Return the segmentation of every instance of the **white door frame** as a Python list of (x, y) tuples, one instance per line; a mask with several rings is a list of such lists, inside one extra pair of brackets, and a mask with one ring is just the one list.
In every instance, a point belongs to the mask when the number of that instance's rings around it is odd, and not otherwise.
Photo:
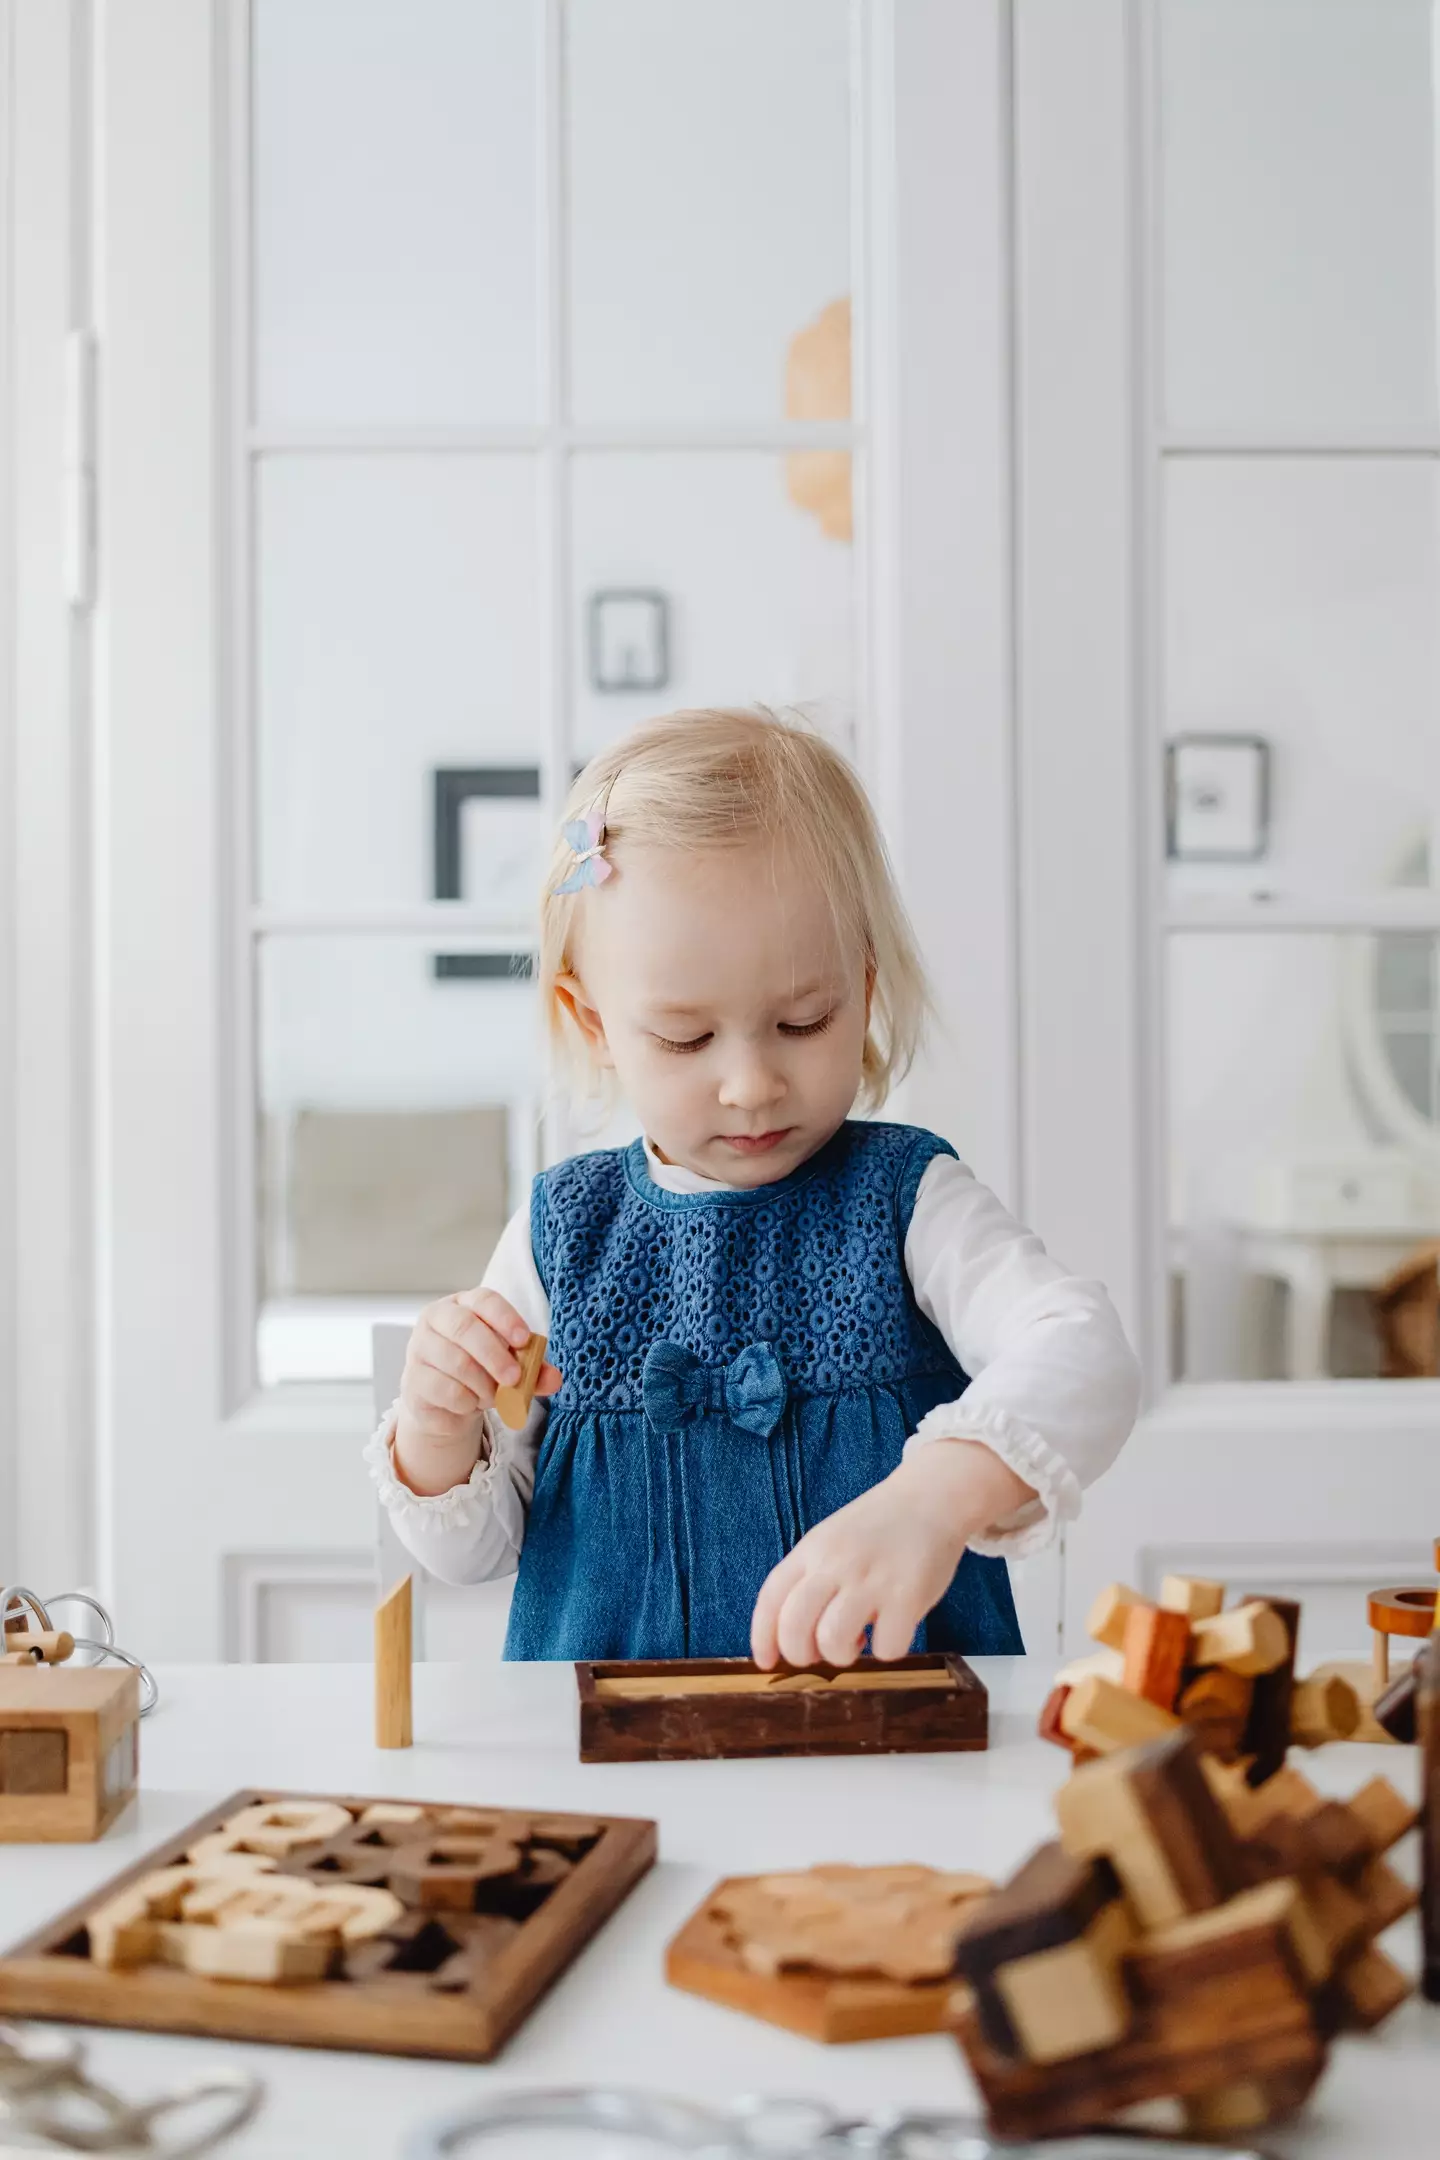
[(15, 799), (14, 693), (15, 539), (14, 495), (13, 308), (14, 197), (13, 176), (13, 0), (0, 0), (0, 1577), (13, 1581), (17, 1572), (18, 1385), (16, 1372), (18, 1271), (18, 1227), (15, 1220), (18, 1161), (15, 948), (15, 856), (18, 833)]
[[(1157, 348), (1152, 0), (1015, 0), (1019, 729), (1021, 824), (1024, 1213), (1068, 1262), (1106, 1280), (1147, 1365), (1150, 1407), (1118, 1466), (1097, 1488), (1067, 1540), (1066, 1634), (1078, 1641), (1094, 1589), (1117, 1576), (1150, 1588), (1172, 1566), (1252, 1584), (1303, 1581), (1348, 1591), (1373, 1570), (1429, 1569), (1429, 1540), (1440, 1523), (1440, 1382), (1167, 1386), (1165, 1337), (1164, 912), (1158, 699), (1156, 496), (1164, 436), (1152, 379)], [(1333, 910), (1301, 906), (1268, 914), (1263, 927), (1326, 927)]]
[[(213, 1657), (226, 1649), (223, 1582), (287, 1571), (294, 1553), (351, 1553), (370, 1544), (370, 1493), (356, 1451), (370, 1420), (365, 1388), (301, 1386), (237, 1395), (228, 1278), (253, 1201), (233, 1118), (250, 1061), (229, 1017), (240, 942), (225, 869), (236, 675), (223, 606), (236, 514), (226, 428), (235, 332), (225, 313), (227, 135), (236, 16), (226, 0), (96, 0), (97, 234), (95, 309), (102, 356), (100, 586), (96, 633), (96, 1043), (99, 1572), (124, 1634), (149, 1656)], [(1001, 1188), (1015, 1186), (1013, 930), (1007, 370), (1007, 10), (1000, 0), (869, 0), (854, 11), (882, 111), (890, 83), (904, 88), (906, 128), (874, 131), (867, 269), (890, 314), (886, 338), (862, 358), (877, 427), (862, 511), (879, 529), (888, 573), (868, 607), (880, 793), (904, 883), (959, 1041), (919, 1071), (896, 1115), (924, 1115), (954, 1134)], [(951, 843), (963, 807), (966, 849)]]

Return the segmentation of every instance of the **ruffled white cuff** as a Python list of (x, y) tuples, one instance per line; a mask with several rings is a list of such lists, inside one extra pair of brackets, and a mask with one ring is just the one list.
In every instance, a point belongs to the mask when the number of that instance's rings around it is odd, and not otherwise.
[(979, 1404), (970, 1407), (964, 1397), (930, 1410), (906, 1444), (904, 1454), (949, 1438), (982, 1442), (1036, 1491), (1036, 1499), (968, 1541), (971, 1549), (984, 1556), (1020, 1560), (1051, 1545), (1061, 1525), (1079, 1516), (1082, 1490), (1073, 1469), (1033, 1431), (998, 1406)]
[(435, 1496), (416, 1494), (396, 1476), (393, 1449), (400, 1405), (398, 1399), (385, 1414), (364, 1450), (364, 1457), (382, 1503), (403, 1539), (407, 1523), (420, 1533), (430, 1531), (475, 1532), (495, 1510), (495, 1482), (505, 1474), (493, 1449), (475, 1464), (467, 1481)]

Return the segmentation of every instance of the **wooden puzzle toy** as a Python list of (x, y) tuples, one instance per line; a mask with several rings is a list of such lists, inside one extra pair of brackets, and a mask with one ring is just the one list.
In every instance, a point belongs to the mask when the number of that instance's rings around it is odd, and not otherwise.
[(1159, 1739), (1079, 1766), (1055, 1799), (1060, 1841), (1041, 1848), (1006, 1885), (961, 1912), (956, 1942), (956, 2029), (998, 2135), (1034, 2138), (1105, 2126), (1139, 2103), (1182, 2102), (1189, 2130), (1202, 2135), (1257, 2126), (1298, 2108), (1319, 2076), (1336, 2032), (1373, 2029), (1410, 1993), (1410, 1983), (1374, 1939), (1415, 1904), (1415, 1894), (1383, 1857), (1416, 1822), (1416, 1813), (1386, 1781), (1376, 1778), (1346, 1803), (1327, 1800), (1297, 1771), (1286, 1767), (1255, 1786), (1246, 1764), (1220, 1762), (1195, 1731), (1179, 1722)]
[(1039, 1736), (1069, 1750), (1077, 1764), (1190, 1727), (1208, 1752), (1225, 1759), (1248, 1758), (1253, 1783), (1278, 1770), (1291, 1743), (1310, 1748), (1355, 1734), (1363, 1709), (1353, 1687), (1333, 1670), (1297, 1683), (1294, 1669), (1301, 1608), (1291, 1599), (1256, 1597), (1226, 1609), (1224, 1585), (1199, 1578), (1168, 1576), (1154, 1601), (1118, 1583), (1100, 1592), (1089, 1615), (1088, 1632), (1103, 1648), (1063, 1668), (1040, 1716)]
[(521, 1430), (526, 1423), (538, 1377), (545, 1358), (547, 1343), (546, 1336), (532, 1333), (525, 1344), (516, 1354), (521, 1369), (518, 1383), (497, 1389), (495, 1407), (503, 1423), (511, 1430)]
[(1383, 1690), (1390, 1680), (1390, 1646), (1393, 1638), (1425, 1638), (1435, 1626), (1437, 1598), (1435, 1589), (1399, 1587), (1372, 1591), (1367, 1598), (1367, 1615), (1372, 1634), (1375, 1682), (1378, 1689)]
[(69, 1668), (43, 1659), (8, 1660), (0, 1669), (0, 1842), (84, 1842), (99, 1838), (132, 1797), (138, 1780), (138, 1730), (141, 1711), (140, 1675), (130, 1668)]
[(488, 2060), (654, 1861), (657, 1827), (649, 1821), (343, 1797), (240, 1792), (0, 1958), (0, 2014), (461, 2060)]
[(847, 2042), (942, 2030), (948, 2022), (957, 1917), (994, 1887), (986, 1878), (910, 1865), (863, 1867), (835, 1865), (791, 1873), (721, 1881), (667, 1948), (665, 1971), (671, 1985), (825, 2042)]
[(623, 1661), (576, 1664), (580, 1717), (580, 1759), (586, 1762), (695, 1759), (779, 1755), (962, 1751), (985, 1749), (988, 1735), (988, 1693), (963, 1658), (948, 1653), (915, 1655), (883, 1663), (865, 1657), (852, 1667), (763, 1671), (749, 1660)]
[(408, 1574), (379, 1602), (375, 1616), (375, 1745), (380, 1748), (405, 1748), (412, 1745), (413, 1603), (412, 1577)]

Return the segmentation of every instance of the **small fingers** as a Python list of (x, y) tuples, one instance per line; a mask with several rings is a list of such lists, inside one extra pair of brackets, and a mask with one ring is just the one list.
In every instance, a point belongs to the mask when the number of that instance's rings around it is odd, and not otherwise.
[(451, 1298), (430, 1310), (426, 1341), (451, 1342), (465, 1356), (473, 1360), (499, 1385), (513, 1385), (520, 1377), (520, 1366), (509, 1339), (487, 1321), (478, 1317), (458, 1298)]
[(532, 1331), (527, 1323), (510, 1303), (493, 1290), (478, 1288), (470, 1291), (458, 1293), (452, 1302), (484, 1322), (511, 1347), (521, 1350), (529, 1339)]
[(780, 1611), (790, 1587), (804, 1569), (796, 1548), (771, 1571), (761, 1588), (752, 1617), (751, 1644), (753, 1660), (764, 1670), (770, 1670), (778, 1661), (780, 1653), (776, 1629)]
[(536, 1382), (534, 1393), (540, 1396), (549, 1396), (558, 1392), (563, 1384), (563, 1376), (559, 1369), (547, 1362), (542, 1365)]
[(493, 1400), (493, 1383), (481, 1377), (482, 1393), (425, 1361), (417, 1360), (408, 1368), (402, 1388), (402, 1400), (415, 1410), (438, 1410), (455, 1417), (472, 1419)]
[(791, 1666), (804, 1667), (820, 1662), (816, 1642), (816, 1625), (833, 1597), (837, 1586), (831, 1574), (805, 1573), (791, 1588), (781, 1608), (776, 1625), (776, 1636), (782, 1658)]
[(853, 1663), (861, 1655), (865, 1629), (874, 1617), (874, 1600), (862, 1586), (848, 1586), (836, 1592), (822, 1613), (815, 1630), (815, 1639), (819, 1657), (826, 1663), (843, 1666)]
[(877, 1660), (896, 1660), (907, 1654), (922, 1614), (913, 1609), (913, 1599), (893, 1594), (881, 1602), (872, 1624), (871, 1644), (873, 1654)]

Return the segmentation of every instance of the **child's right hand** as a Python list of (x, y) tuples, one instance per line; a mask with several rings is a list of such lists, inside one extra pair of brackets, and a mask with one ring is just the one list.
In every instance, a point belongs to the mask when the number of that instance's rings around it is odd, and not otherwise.
[[(513, 1306), (496, 1292), (481, 1287), (442, 1298), (422, 1312), (409, 1341), (402, 1380), (393, 1458), (403, 1482), (419, 1494), (437, 1494), (466, 1481), (480, 1455), (484, 1439), (484, 1412), (493, 1406), (498, 1388), (517, 1383), (521, 1372), (515, 1352), (529, 1340), (531, 1329)], [(548, 1361), (541, 1367), (534, 1392), (541, 1397), (554, 1394), (562, 1384), (561, 1373)]]

